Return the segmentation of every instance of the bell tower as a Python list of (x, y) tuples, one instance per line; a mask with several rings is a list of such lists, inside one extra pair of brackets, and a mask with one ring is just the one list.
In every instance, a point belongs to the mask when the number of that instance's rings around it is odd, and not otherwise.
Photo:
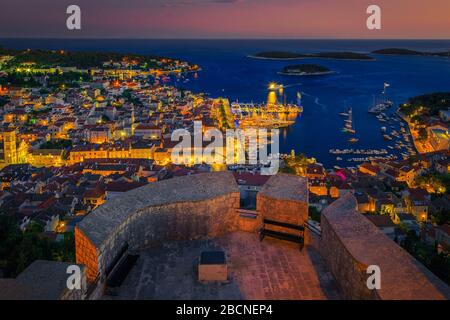
[(8, 164), (16, 164), (18, 161), (17, 150), (16, 133), (16, 129), (14, 128), (8, 128), (3, 131), (4, 153), (5, 162)]

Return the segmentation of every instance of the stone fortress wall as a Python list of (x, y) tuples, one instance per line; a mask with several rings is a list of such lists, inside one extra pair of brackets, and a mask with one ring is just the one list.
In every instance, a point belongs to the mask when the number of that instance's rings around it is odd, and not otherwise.
[(232, 175), (225, 173), (208, 173), (171, 179), (152, 184), (130, 191), (125, 196), (110, 200), (85, 218), (76, 228), (76, 257), (78, 262), (87, 265), (87, 276), (90, 281), (94, 281), (99, 275), (103, 276), (112, 265), (127, 243), (129, 251), (144, 249), (149, 246), (156, 245), (167, 240), (191, 240), (206, 237), (216, 237), (239, 229), (239, 215), (235, 213), (239, 206), (239, 192), (238, 187)]
[[(278, 174), (269, 179), (257, 195), (257, 212), (265, 219), (286, 223), (298, 226), (302, 226), (308, 221), (308, 190), (307, 179), (285, 174)], [(275, 226), (270, 226), (271, 230), (282, 232), (292, 233), (292, 230), (283, 227)]]
[[(340, 288), (343, 296), (348, 299), (403, 300), (431, 300), (450, 299), (450, 288), (403, 249), (385, 235), (365, 217), (357, 211), (357, 202), (353, 195), (347, 194), (322, 211), (321, 224), (321, 238), (319, 244), (319, 250)], [(366, 269), (371, 265), (379, 266), (381, 278), (381, 290), (369, 290), (367, 286), (367, 280), (369, 276)]]
[[(257, 212), (252, 215), (242, 214), (238, 187), (231, 172), (220, 172), (195, 175), (170, 179), (148, 185), (131, 191), (120, 197), (110, 200), (86, 217), (76, 228), (76, 253), (77, 263), (86, 265), (88, 281), (102, 281), (127, 243), (129, 250), (141, 250), (168, 240), (186, 240), (220, 236), (233, 231), (257, 232), (262, 226), (264, 218), (297, 225), (305, 224), (308, 216), (308, 193), (307, 180), (293, 175), (279, 174), (270, 178), (257, 196)], [(351, 299), (449, 299), (449, 290), (447, 286), (401, 248), (379, 231), (371, 222), (356, 211), (356, 203), (353, 195), (347, 195), (329, 206), (322, 214), (321, 232), (312, 234), (305, 228), (305, 244), (319, 251), (339, 285), (344, 297)], [(366, 268), (371, 264), (380, 265), (382, 272), (382, 290), (368, 291), (366, 284), (367, 277)]]

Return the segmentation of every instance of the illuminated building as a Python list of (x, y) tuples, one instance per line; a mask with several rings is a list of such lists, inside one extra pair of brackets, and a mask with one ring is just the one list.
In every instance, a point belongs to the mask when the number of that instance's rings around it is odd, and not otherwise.
[(267, 101), (267, 105), (276, 105), (277, 103), (277, 95), (276, 90), (277, 92), (277, 86), (275, 83), (271, 83), (269, 86), (269, 91)]
[(155, 145), (143, 143), (134, 143), (136, 144), (112, 145), (105, 144), (103, 145), (91, 145), (74, 147), (70, 152), (69, 159), (69, 164), (75, 164), (91, 159), (153, 159), (155, 151)]
[(3, 121), (6, 123), (11, 123), (13, 122), (15, 117), (14, 118), (14, 114), (10, 113), (6, 114), (4, 114), (3, 117)]
[(162, 138), (162, 128), (158, 126), (154, 126), (150, 124), (138, 124), (134, 129), (134, 135), (146, 139), (158, 140)]
[(153, 158), (156, 164), (161, 165), (166, 165), (170, 163), (171, 161), (171, 151), (170, 151), (166, 148), (157, 148), (154, 153), (154, 158)]
[(429, 134), (427, 135), (431, 138), (429, 138), (429, 141), (434, 150), (434, 151), (443, 150), (449, 150), (450, 148), (450, 133), (449, 129), (444, 127), (445, 126), (436, 126), (428, 128)]
[(2, 132), (3, 139), (4, 159), (5, 163), (8, 164), (14, 164), (18, 163), (17, 145), (16, 136), (16, 128), (8, 128)]
[(107, 103), (105, 100), (106, 99), (102, 96), (100, 95), (96, 97), (95, 107), (97, 108), (102, 107), (106, 107)]
[(28, 162), (29, 152), (28, 153), (29, 143), (24, 140), (20, 140), (19, 144), (18, 142), (17, 155), (17, 161), (19, 164), (23, 164)]
[(370, 163), (363, 163), (363, 164), (359, 166), (359, 171), (365, 174), (367, 174), (371, 176), (377, 176), (380, 172), (380, 168), (377, 166)]
[(339, 198), (339, 190), (336, 186), (330, 185), (328, 185), (324, 179), (310, 179), (308, 182), (308, 186), (309, 192), (318, 196), (329, 196), (332, 198)]
[(98, 188), (91, 190), (87, 191), (83, 197), (83, 203), (90, 205), (95, 209), (97, 207), (101, 205), (105, 202), (106, 195), (105, 190), (104, 190), (100, 188)]
[(64, 150), (60, 149), (37, 149), (32, 151), (28, 158), (28, 162), (32, 165), (36, 167), (55, 167), (62, 166), (64, 163), (63, 154), (64, 156)]
[(110, 141), (112, 137), (110, 130), (108, 127), (95, 127), (90, 129), (89, 129), (86, 134), (87, 134), (87, 140), (91, 143), (95, 144), (99, 144), (106, 143)]

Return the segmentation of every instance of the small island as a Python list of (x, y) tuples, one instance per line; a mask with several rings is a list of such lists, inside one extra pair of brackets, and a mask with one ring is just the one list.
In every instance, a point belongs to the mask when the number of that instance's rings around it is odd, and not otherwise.
[(301, 54), (291, 52), (277, 51), (269, 51), (267, 52), (263, 52), (257, 53), (253, 55), (249, 55), (248, 57), (257, 59), (278, 60), (295, 60), (302, 59), (306, 58), (306, 56)]
[(365, 61), (375, 61), (375, 58), (374, 58), (367, 54), (362, 53), (350, 52), (319, 52), (321, 53), (317, 53), (309, 55), (309, 57), (314, 58), (330, 59), (339, 60), (346, 60)]
[(387, 55), (392, 55), (413, 56), (429, 56), (446, 57), (450, 57), (450, 51), (444, 52), (424, 52), (407, 49), (399, 48), (386, 48), (388, 49), (384, 49), (373, 51), (372, 54)]
[(312, 58), (324, 59), (345, 60), (370, 61), (374, 61), (375, 59), (369, 55), (361, 53), (349, 52), (325, 52), (313, 53), (307, 54), (290, 52), (278, 51), (270, 51), (266, 52), (261, 52), (247, 57), (258, 59), (277, 60), (296, 60)]
[(324, 75), (333, 74), (334, 72), (327, 68), (319, 65), (313, 64), (302, 64), (300, 65), (293, 65), (284, 67), (282, 71), (278, 72), (278, 73), (282, 75), (297, 76), (313, 76)]

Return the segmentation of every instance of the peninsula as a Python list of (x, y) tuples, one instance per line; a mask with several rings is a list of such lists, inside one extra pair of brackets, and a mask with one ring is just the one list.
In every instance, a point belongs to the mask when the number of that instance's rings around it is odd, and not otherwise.
[(134, 54), (128, 54), (113, 52), (90, 52), (58, 50), (49, 50), (33, 49), (21, 50), (5, 48), (0, 45), (0, 56), (11, 57), (11, 59), (5, 61), (2, 66), (3, 69), (12, 69), (19, 68), (25, 65), (33, 66), (33, 69), (54, 68), (54, 67), (69, 68), (86, 69), (112, 67), (108, 64), (112, 61), (116, 61), (117, 67), (121, 64), (135, 70), (160, 69), (164, 71), (172, 71), (176, 70), (189, 71), (198, 71), (199, 67), (196, 65), (174, 59), (152, 55)]

